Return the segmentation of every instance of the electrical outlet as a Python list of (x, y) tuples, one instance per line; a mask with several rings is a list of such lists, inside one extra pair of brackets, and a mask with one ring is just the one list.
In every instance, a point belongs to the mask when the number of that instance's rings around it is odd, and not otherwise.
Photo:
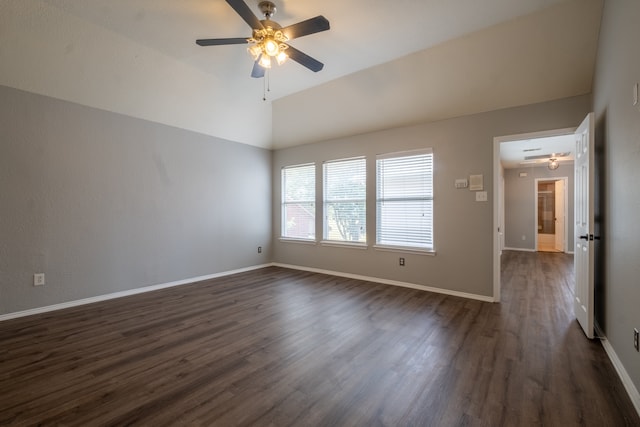
[(43, 286), (45, 283), (45, 274), (43, 273), (37, 273), (33, 275), (33, 285), (36, 286)]
[(636, 351), (640, 352), (640, 334), (637, 328), (634, 328), (634, 347), (636, 350)]
[(258, 254), (259, 253), (262, 253), (262, 248), (260, 245), (257, 249)]
[(399, 265), (401, 266), (405, 266), (405, 258), (401, 257), (399, 259)]

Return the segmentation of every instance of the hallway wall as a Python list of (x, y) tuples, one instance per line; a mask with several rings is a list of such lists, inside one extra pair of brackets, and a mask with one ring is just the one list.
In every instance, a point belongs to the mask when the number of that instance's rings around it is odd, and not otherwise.
[[(531, 167), (504, 170), (505, 184), (505, 248), (521, 250), (535, 250), (536, 235), (535, 222), (535, 194), (535, 180), (541, 178), (567, 177), (567, 209), (566, 213), (567, 241), (567, 249), (572, 253), (574, 234), (573, 219), (574, 211), (574, 177), (573, 164), (567, 165), (566, 164), (553, 171), (545, 167)], [(523, 178), (518, 177), (520, 172), (526, 172), (527, 176)]]

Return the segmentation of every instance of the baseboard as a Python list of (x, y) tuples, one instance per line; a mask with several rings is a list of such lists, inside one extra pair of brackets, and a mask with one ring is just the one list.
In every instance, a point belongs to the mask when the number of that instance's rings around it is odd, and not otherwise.
[(502, 249), (504, 250), (515, 251), (532, 252), (536, 252), (536, 250), (535, 249), (521, 248), (516, 248), (506, 247)]
[(272, 263), (273, 266), (330, 275), (333, 276), (349, 278), (366, 281), (420, 290), (442, 294), (459, 297), (487, 302), (495, 302), (494, 297), (474, 294), (439, 288), (416, 284), (374, 277), (360, 275), (327, 270), (301, 266), (278, 263)]
[(618, 357), (614, 349), (611, 345), (608, 340), (599, 327), (595, 325), (597, 335), (600, 339), (604, 349), (613, 365), (625, 388), (639, 416), (640, 414), (640, 394), (637, 388), (632, 381), (624, 366)]
[(16, 312), (0, 315), (0, 321), (2, 321), (38, 314), (99, 302), (138, 294), (197, 282), (230, 275), (254, 270), (270, 266), (273, 264), (264, 264), (244, 268), (227, 271), (201, 276), (165, 283), (159, 284), (123, 291), (77, 300)]

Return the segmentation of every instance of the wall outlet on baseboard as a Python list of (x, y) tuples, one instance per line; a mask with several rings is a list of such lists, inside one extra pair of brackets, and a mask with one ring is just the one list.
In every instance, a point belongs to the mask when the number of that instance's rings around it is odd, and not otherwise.
[(640, 334), (637, 328), (634, 328), (634, 347), (636, 350), (636, 351), (640, 352)]
[(399, 265), (401, 266), (405, 266), (405, 258), (401, 257), (399, 259)]
[(45, 274), (43, 273), (35, 273), (33, 276), (33, 285), (36, 286), (43, 286), (45, 283)]

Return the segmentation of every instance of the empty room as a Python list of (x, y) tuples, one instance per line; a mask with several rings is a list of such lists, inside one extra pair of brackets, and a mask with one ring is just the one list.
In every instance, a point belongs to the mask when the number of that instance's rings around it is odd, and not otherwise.
[(640, 4), (637, 0), (407, 1), (211, 0), (163, 1), (0, 0), (0, 425), (289, 426), (640, 426), (640, 247), (638, 226), (640, 151), (640, 25)]

